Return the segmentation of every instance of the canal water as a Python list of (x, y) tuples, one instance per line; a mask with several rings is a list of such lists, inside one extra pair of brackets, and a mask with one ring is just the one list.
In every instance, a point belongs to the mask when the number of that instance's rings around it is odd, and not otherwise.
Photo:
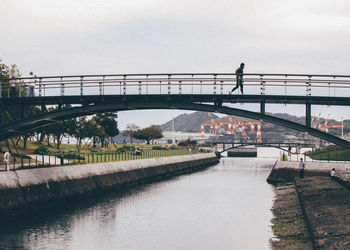
[(253, 159), (235, 158), (222, 158), (220, 163), (203, 171), (179, 176), (160, 182), (135, 187), (121, 194), (110, 194), (77, 204), (35, 215), (29, 219), (4, 226), (0, 226), (0, 249), (138, 249), (156, 250), (173, 249), (216, 249), (270, 249), (269, 240), (273, 235), (270, 226), (270, 221), (272, 217), (271, 209), (273, 201), (273, 188), (265, 182), (275, 159), (269, 158), (257, 158)]

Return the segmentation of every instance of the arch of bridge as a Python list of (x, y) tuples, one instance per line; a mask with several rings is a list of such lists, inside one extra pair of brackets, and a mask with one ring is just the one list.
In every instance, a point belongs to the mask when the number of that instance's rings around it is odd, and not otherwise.
[(51, 124), (55, 122), (71, 118), (105, 112), (148, 109), (171, 109), (192, 110), (210, 112), (215, 112), (230, 115), (234, 115), (253, 119), (260, 120), (296, 130), (302, 132), (306, 132), (313, 136), (317, 137), (341, 146), (350, 150), (350, 142), (333, 135), (321, 131), (298, 123), (279, 118), (266, 114), (228, 107), (214, 105), (195, 103), (188, 103), (167, 101), (169, 102), (161, 102), (157, 103), (143, 102), (112, 104), (101, 104), (79, 107), (75, 107), (68, 109), (64, 109), (53, 112), (45, 113), (42, 115), (8, 125), (0, 130), (0, 140), (3, 140), (12, 136), (44, 126)]

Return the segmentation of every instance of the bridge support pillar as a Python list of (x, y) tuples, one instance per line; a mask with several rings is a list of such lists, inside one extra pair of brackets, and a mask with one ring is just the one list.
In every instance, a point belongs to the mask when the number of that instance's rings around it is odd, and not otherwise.
[(261, 114), (265, 114), (265, 103), (266, 102), (262, 101), (260, 103), (260, 112)]
[(310, 103), (306, 103), (306, 125), (307, 127), (311, 127), (311, 105)]

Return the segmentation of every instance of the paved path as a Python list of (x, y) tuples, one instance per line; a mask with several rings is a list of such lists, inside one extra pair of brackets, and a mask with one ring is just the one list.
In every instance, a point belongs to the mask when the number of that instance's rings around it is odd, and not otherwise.
[[(60, 158), (53, 156), (46, 156), (45, 154), (43, 159), (42, 155), (27, 155), (30, 156), (32, 158), (31, 161), (30, 166), (35, 166), (36, 164), (41, 165), (42, 165), (42, 159), (45, 165), (55, 165), (55, 163), (56, 161), (56, 165), (60, 165)], [(10, 170), (13, 170), (14, 168), (19, 169), (21, 168), (21, 166), (20, 162), (17, 161), (15, 167), (12, 163), (10, 166)], [(2, 164), (0, 164), (0, 171), (5, 171), (5, 166)], [(68, 164), (69, 162), (69, 161), (65, 159), (64, 162), (64, 164)], [(29, 163), (25, 163), (24, 166), (24, 167), (29, 166)]]
[[(42, 156), (43, 155), (29, 155), (35, 163), (35, 159), (37, 158), (41, 165), (43, 159), (44, 163), (45, 164), (49, 164), (49, 162), (52, 166), (56, 160), (56, 164), (59, 164), (60, 162), (60, 158), (54, 156), (50, 156), (44, 155), (44, 160)], [(66, 165), (69, 161), (68, 160), (64, 160), (64, 162)]]

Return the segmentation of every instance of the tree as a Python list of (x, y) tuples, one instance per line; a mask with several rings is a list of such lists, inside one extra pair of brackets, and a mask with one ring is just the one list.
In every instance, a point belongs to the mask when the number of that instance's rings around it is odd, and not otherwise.
[(147, 144), (150, 144), (151, 139), (152, 140), (152, 144), (154, 143), (154, 139), (158, 139), (163, 137), (162, 131), (160, 127), (156, 125), (152, 125), (150, 126), (140, 130), (135, 133), (134, 138), (147, 141)]
[(89, 133), (87, 117), (85, 116), (74, 119), (76, 120), (75, 121), (75, 129), (73, 133), (73, 135), (77, 140), (77, 145), (80, 152), (81, 145), (81, 141), (86, 138), (88, 137)]
[[(15, 87), (14, 90), (14, 94), (17, 95), (21, 90), (21, 95), (24, 96), (25, 94), (25, 90), (23, 81), (17, 80), (11, 80), (12, 82), (9, 81), (11, 77), (18, 78), (22, 76), (18, 68), (15, 64), (9, 66), (3, 63), (0, 58), (0, 97), (4, 98), (8, 98), (10, 96), (11, 84), (14, 83)], [(41, 111), (35, 106), (25, 106), (22, 110), (19, 105), (12, 105), (10, 106), (0, 105), (0, 127), (5, 126), (8, 124), (18, 121), (24, 118), (28, 118), (36, 115)], [(32, 134), (28, 133), (19, 136), (16, 141), (22, 136), (24, 140), (24, 149), (26, 146), (26, 142), (30, 135)]]
[(98, 138), (101, 140), (101, 144), (102, 143), (105, 137), (105, 133), (104, 129), (101, 125), (100, 122), (101, 118), (97, 116), (95, 116), (87, 122), (86, 127), (87, 138), (92, 138), (95, 143), (97, 137)]
[[(69, 119), (53, 123), (40, 129), (41, 136), (39, 137), (44, 138), (46, 135), (48, 143), (51, 136), (53, 137), (55, 142), (56, 142), (57, 149), (59, 149), (63, 138), (65, 136), (73, 136), (76, 129), (76, 121), (73, 117), (73, 119)], [(58, 109), (58, 107), (54, 108), (55, 107), (52, 107), (47, 110), (50, 112), (52, 112)], [(71, 107), (72, 106), (68, 105), (65, 105), (60, 108), (67, 109)]]
[(47, 134), (47, 136), (53, 136), (54, 140), (56, 141), (56, 145), (57, 149), (59, 149), (62, 142), (63, 137), (66, 136), (72, 135), (74, 134), (75, 126), (76, 126), (75, 119), (67, 119), (69, 120), (60, 121), (56, 123), (54, 123), (45, 127), (45, 130)]
[(133, 144), (133, 143), (132, 139), (135, 138), (136, 133), (141, 129), (140, 127), (134, 124), (127, 124), (126, 128), (123, 132), (122, 134), (125, 136), (129, 136), (130, 138), (131, 144)]
[(111, 112), (108, 112), (104, 113), (96, 115), (97, 116), (100, 118), (98, 121), (101, 126), (104, 130), (105, 137), (107, 137), (107, 143), (103, 143), (101, 140), (101, 143), (106, 144), (108, 147), (108, 141), (112, 141), (113, 145), (114, 143), (112, 139), (112, 138), (118, 135), (119, 134), (118, 125), (117, 119), (118, 117), (117, 113)]

